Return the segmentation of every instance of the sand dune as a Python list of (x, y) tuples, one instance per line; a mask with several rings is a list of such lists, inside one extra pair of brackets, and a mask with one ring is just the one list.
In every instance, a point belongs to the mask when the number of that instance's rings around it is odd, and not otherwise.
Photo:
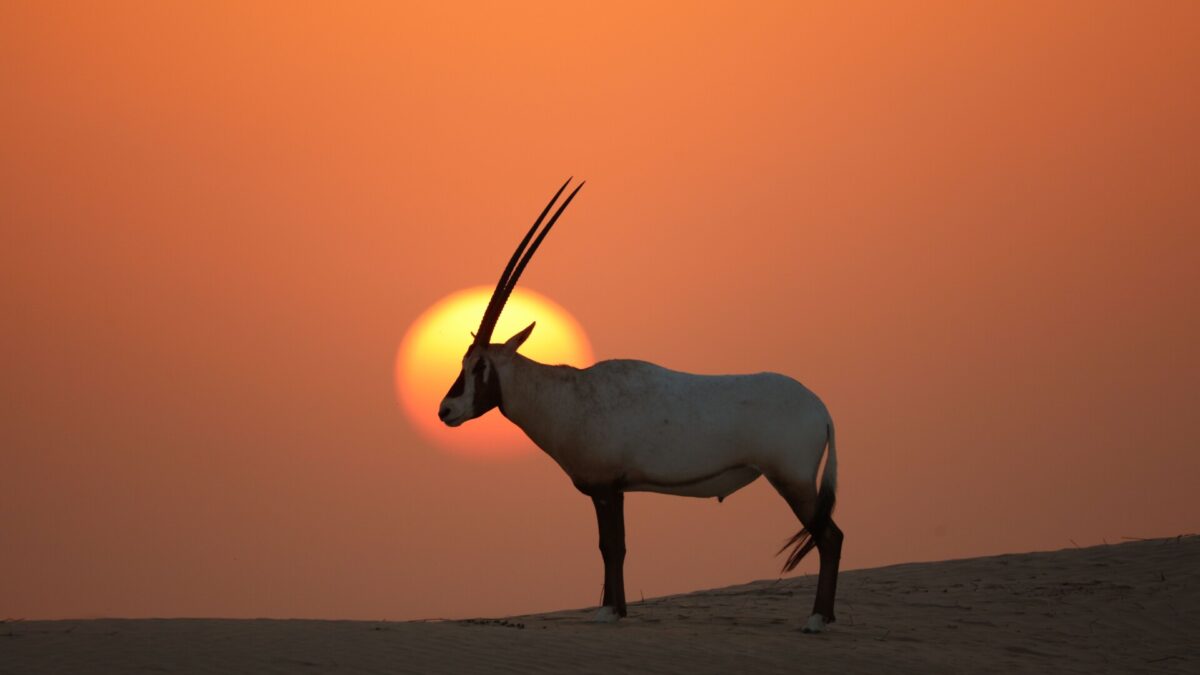
[(256, 620), (160, 620), (6, 621), (0, 628), (0, 673), (268, 672), (645, 672), (649, 673), (808, 672), (881, 673), (1041, 672), (1200, 673), (1200, 537), (1186, 536), (1080, 549), (893, 566), (845, 573), (841, 579), (838, 623), (826, 634), (811, 636), (799, 632), (811, 601), (816, 577), (768, 581), (631, 603), (629, 619), (615, 625), (590, 624), (591, 609), (494, 619), (436, 622), (379, 622)]

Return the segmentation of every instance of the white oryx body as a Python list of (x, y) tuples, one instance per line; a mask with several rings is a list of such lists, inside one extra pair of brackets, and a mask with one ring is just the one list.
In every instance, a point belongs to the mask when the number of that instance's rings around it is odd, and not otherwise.
[[(528, 261), (582, 184), (562, 203), (536, 239), (530, 240), (568, 183), (569, 179), (546, 207), (518, 247), (501, 276), (474, 340), (464, 355), (461, 372), (440, 405), (438, 415), (448, 426), (457, 426), (496, 407), (560, 465), (579, 490), (594, 500), (605, 568), (604, 598), (598, 619), (614, 620), (626, 614), (623, 574), (625, 551), (623, 496), (627, 491), (646, 491), (696, 497), (725, 497), (765, 474), (804, 526), (782, 549), (793, 548), (783, 570), (792, 570), (813, 547), (820, 552), (820, 568), (816, 598), (805, 632), (818, 632), (834, 619), (834, 600), (843, 534), (830, 517), (835, 503), (837, 461), (833, 423), (822, 401), (800, 383), (781, 374), (699, 375), (670, 370), (644, 361), (611, 359), (584, 369), (540, 364), (517, 353), (531, 333), (533, 324), (500, 345), (489, 341), (496, 321)], [(818, 489), (817, 472), (827, 447), (829, 453)]]
[[(724, 498), (762, 475), (814, 482), (831, 428), (831, 420), (823, 403), (798, 381), (772, 372), (744, 375), (695, 375), (671, 370), (637, 359), (604, 361), (586, 369), (543, 365), (515, 353), (491, 360), (500, 383), (502, 413), (517, 425), (579, 485), (619, 483), (625, 491), (645, 491), (696, 497)], [(836, 464), (832, 454), (829, 466), (831, 480)]]

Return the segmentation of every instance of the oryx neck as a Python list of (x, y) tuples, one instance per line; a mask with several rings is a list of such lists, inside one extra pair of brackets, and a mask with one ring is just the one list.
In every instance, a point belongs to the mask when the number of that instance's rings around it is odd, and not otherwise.
[(513, 354), (511, 358), (495, 363), (503, 398), (502, 414), (523, 430), (534, 443), (552, 455), (565, 430), (570, 428), (574, 422), (570, 418), (571, 407), (567, 402), (573, 395), (572, 381), (578, 370), (569, 366), (543, 364), (518, 354)]

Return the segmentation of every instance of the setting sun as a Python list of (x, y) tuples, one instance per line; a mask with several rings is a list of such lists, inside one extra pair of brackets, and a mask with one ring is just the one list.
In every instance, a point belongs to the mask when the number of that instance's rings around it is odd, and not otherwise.
[[(400, 345), (396, 360), (395, 377), (399, 402), (415, 428), (440, 447), (459, 454), (474, 456), (506, 456), (534, 450), (535, 446), (512, 424), (495, 410), (454, 429), (445, 426), (437, 419), (437, 406), (458, 374), (463, 356), (491, 296), (492, 288), (480, 286), (456, 292), (436, 302), (413, 322)], [(562, 307), (545, 296), (529, 290), (517, 288), (507, 302), (494, 333), (493, 341), (502, 342), (532, 322), (538, 322), (534, 332), (520, 350), (523, 355), (543, 363), (588, 366), (593, 362), (592, 349), (579, 323)]]

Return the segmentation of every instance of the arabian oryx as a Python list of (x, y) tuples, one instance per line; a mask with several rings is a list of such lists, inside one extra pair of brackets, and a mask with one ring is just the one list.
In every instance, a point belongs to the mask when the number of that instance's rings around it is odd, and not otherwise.
[[(438, 416), (452, 428), (496, 408), (560, 465), (580, 491), (593, 499), (599, 528), (599, 545), (605, 566), (603, 600), (595, 619), (612, 622), (627, 614), (622, 571), (625, 551), (623, 492), (639, 491), (722, 499), (763, 475), (788, 503), (803, 527), (780, 551), (793, 547), (782, 570), (791, 571), (814, 546), (819, 551), (820, 567), (814, 610), (803, 631), (819, 632), (835, 620), (834, 603), (843, 534), (831, 517), (835, 501), (837, 465), (833, 422), (821, 399), (794, 379), (775, 373), (709, 376), (678, 372), (638, 360), (606, 360), (584, 369), (538, 363), (517, 352), (534, 328), (533, 323), (501, 344), (490, 341), (501, 311), (534, 253), (583, 184), (567, 196), (535, 239), (534, 234), (570, 182), (568, 178), (534, 223), (506, 265), (471, 343), (462, 360), (461, 371), (441, 403)], [(827, 446), (828, 455), (818, 491), (817, 472)]]

